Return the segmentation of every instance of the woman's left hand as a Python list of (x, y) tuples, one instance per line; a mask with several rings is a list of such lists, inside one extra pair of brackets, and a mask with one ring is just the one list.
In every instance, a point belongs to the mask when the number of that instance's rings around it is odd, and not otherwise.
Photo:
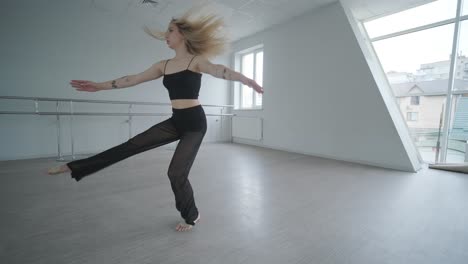
[(261, 94), (265, 93), (264, 92), (263, 88), (253, 80), (252, 79), (248, 79), (245, 85), (246, 85), (252, 88), (257, 92)]

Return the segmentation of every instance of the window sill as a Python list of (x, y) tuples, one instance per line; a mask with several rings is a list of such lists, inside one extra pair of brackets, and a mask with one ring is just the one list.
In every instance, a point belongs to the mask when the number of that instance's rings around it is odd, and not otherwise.
[(238, 109), (233, 109), (233, 111), (263, 111), (263, 108), (240, 108)]

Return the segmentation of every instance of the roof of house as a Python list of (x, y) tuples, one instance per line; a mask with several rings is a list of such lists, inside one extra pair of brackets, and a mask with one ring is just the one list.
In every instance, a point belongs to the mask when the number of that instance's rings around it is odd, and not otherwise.
[[(437, 80), (414, 82), (401, 83), (395, 84), (391, 84), (392, 89), (396, 97), (405, 97), (415, 95), (439, 95), (446, 94), (448, 87), (448, 80), (447, 79), (443, 80)], [(456, 79), (454, 82), (454, 91), (458, 91), (465, 90), (468, 92), (468, 80), (464, 80)]]

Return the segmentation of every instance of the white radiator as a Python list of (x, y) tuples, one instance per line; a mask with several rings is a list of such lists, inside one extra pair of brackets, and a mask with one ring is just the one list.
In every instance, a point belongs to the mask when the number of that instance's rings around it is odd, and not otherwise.
[(262, 130), (263, 128), (262, 119), (257, 117), (242, 117), (234, 116), (232, 119), (232, 136), (234, 137), (253, 140), (261, 140), (263, 134)]

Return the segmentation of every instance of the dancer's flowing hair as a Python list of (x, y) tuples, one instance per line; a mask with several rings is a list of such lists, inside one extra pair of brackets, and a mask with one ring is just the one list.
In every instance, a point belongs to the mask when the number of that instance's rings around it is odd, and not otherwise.
[[(185, 37), (185, 42), (188, 52), (194, 55), (202, 55), (208, 58), (214, 57), (223, 53), (227, 49), (228, 41), (224, 33), (225, 27), (224, 20), (220, 17), (214, 14), (203, 14), (200, 12), (204, 6), (195, 6), (188, 10), (185, 14), (178, 18), (174, 18), (169, 22), (178, 28), (180, 33)], [(165, 40), (165, 32), (152, 30), (145, 26), (144, 27), (144, 31), (151, 36), (160, 40)]]

